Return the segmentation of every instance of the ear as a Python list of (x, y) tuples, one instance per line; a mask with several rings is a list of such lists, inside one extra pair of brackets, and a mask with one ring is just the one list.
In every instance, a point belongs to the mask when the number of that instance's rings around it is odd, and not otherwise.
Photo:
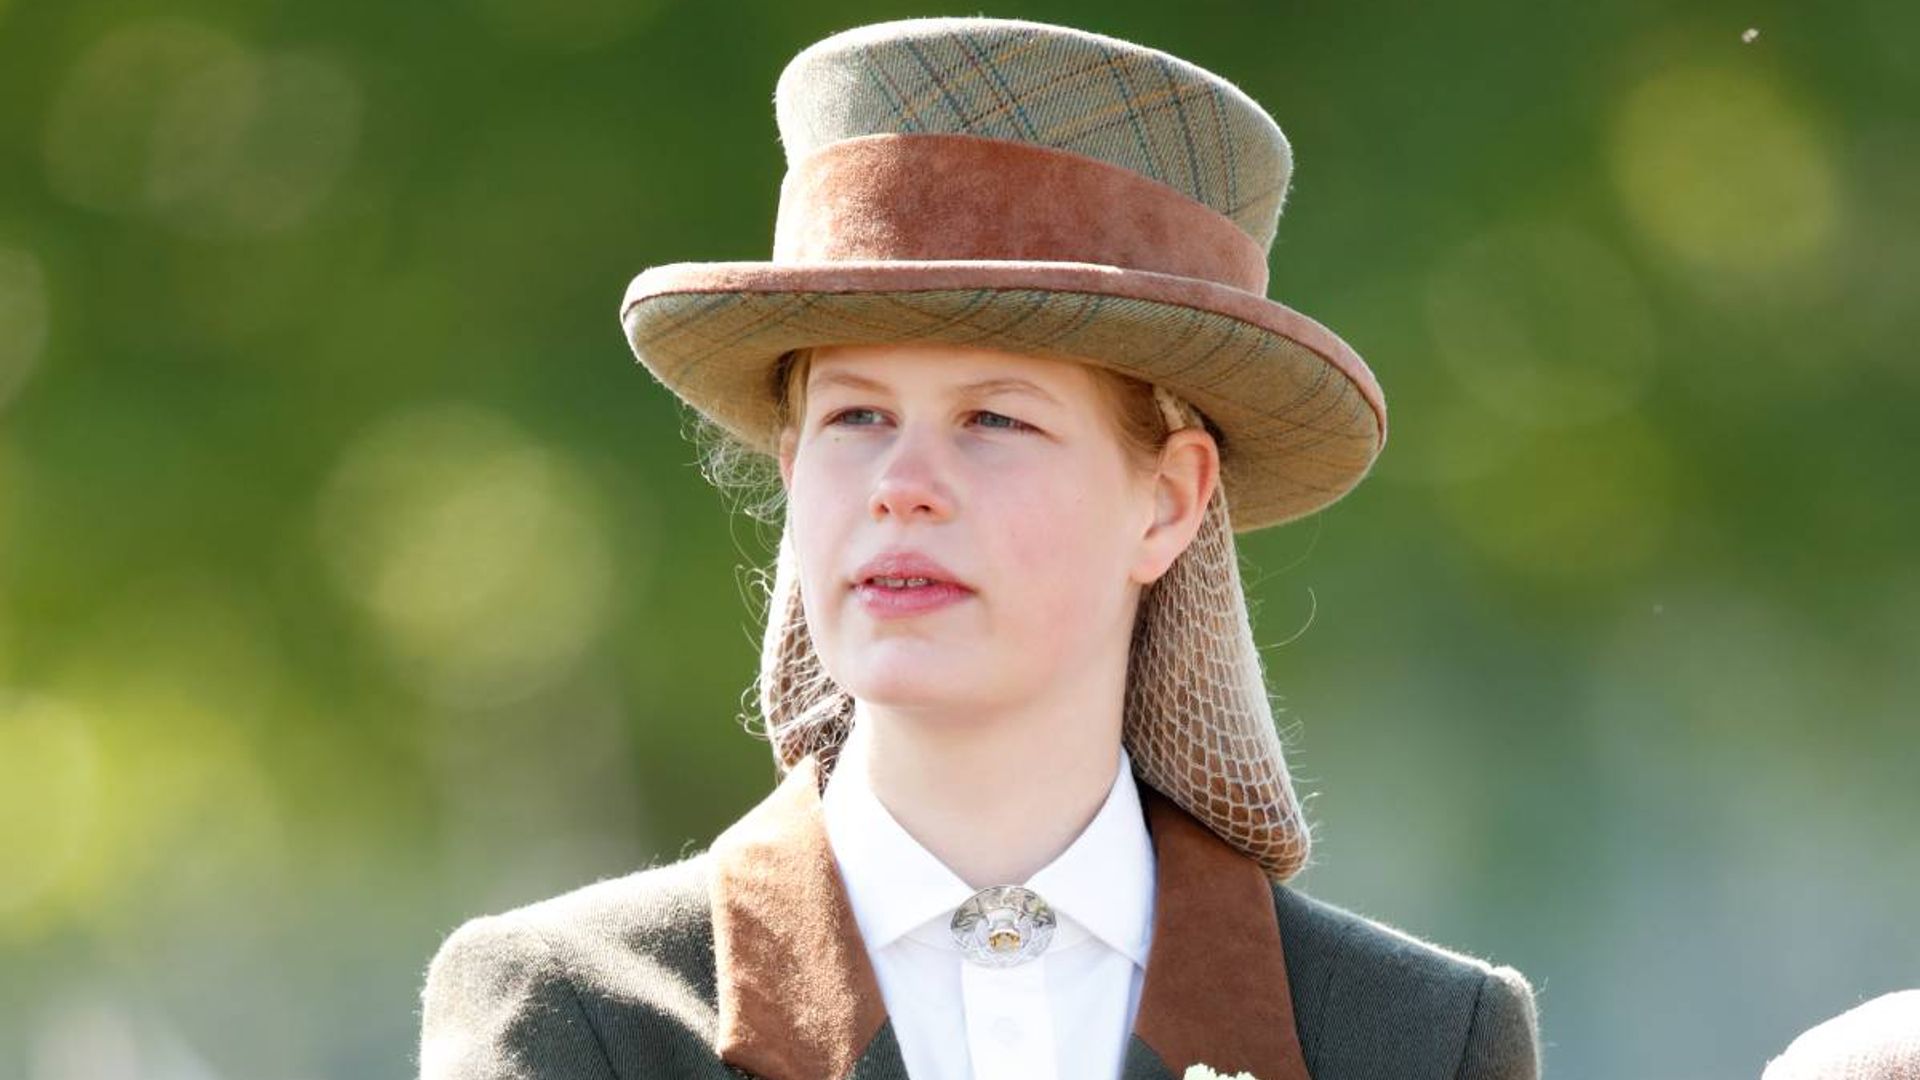
[(1171, 434), (1162, 449), (1158, 468), (1150, 483), (1155, 514), (1149, 527), (1142, 535), (1138, 555), (1130, 574), (1131, 579), (1144, 585), (1157, 580), (1189, 546), (1197, 533), (1218, 482), (1219, 462), (1218, 448), (1210, 434), (1199, 428), (1186, 428)]
[(776, 454), (783, 488), (790, 492), (792, 485), (792, 475), (796, 453), (797, 436), (793, 429), (789, 428), (782, 431), (778, 439)]

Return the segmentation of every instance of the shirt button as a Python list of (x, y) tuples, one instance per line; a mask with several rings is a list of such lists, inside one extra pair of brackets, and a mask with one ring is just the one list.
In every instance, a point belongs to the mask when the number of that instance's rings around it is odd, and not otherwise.
[(993, 1033), (1003, 1043), (1011, 1044), (1020, 1041), (1024, 1034), (1022, 1026), (1015, 1018), (1008, 1016), (1002, 1016), (997, 1019), (993, 1026)]

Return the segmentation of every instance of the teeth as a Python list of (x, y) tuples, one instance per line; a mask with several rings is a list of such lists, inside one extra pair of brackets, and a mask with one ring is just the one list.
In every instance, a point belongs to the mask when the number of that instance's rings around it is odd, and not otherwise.
[(906, 578), (886, 577), (882, 576), (872, 579), (875, 583), (886, 587), (895, 588), (921, 586), (927, 585), (931, 583), (930, 579), (920, 577)]

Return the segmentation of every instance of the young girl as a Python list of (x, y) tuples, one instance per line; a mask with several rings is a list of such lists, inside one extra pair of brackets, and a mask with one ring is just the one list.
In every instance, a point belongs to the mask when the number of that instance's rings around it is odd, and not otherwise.
[(460, 927), (436, 955), (426, 978), (422, 1077), (692, 1077), (1133, 1080), (1182, 1077), (1195, 1064), (1267, 1080), (1538, 1075), (1535, 1003), (1520, 973), (1443, 950), (1299, 893), (1284, 883), (1306, 860), (1309, 838), (1280, 750), (1241, 589), (1232, 535), (1319, 510), (1358, 484), (1385, 443), (1385, 405), (1370, 371), (1335, 334), (1266, 297), (1266, 260), (1291, 171), (1291, 150), (1269, 115), (1225, 79), (1164, 53), (1078, 29), (967, 17), (882, 23), (837, 34), (801, 52), (781, 75), (775, 103), (788, 160), (772, 262), (664, 265), (635, 279), (621, 314), (637, 358), (716, 430), (777, 464), (786, 512), (764, 642), (759, 703), (783, 781), (702, 853)]

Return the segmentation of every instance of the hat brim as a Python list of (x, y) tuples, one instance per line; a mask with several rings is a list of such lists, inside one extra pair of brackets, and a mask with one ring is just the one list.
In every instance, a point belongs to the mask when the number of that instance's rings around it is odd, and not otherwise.
[(1222, 434), (1221, 480), (1237, 533), (1300, 518), (1339, 499), (1364, 477), (1386, 442), (1385, 402), (1374, 375), (1351, 347), (1318, 322), (1264, 296), (1204, 280), (1088, 263), (886, 260), (824, 263), (720, 262), (668, 264), (644, 271), (628, 287), (620, 317), (636, 359), (676, 395), (753, 447), (772, 453), (779, 423), (770, 378), (780, 357), (793, 349), (820, 345), (928, 340), (1077, 359), (1165, 386), (1200, 409)]

